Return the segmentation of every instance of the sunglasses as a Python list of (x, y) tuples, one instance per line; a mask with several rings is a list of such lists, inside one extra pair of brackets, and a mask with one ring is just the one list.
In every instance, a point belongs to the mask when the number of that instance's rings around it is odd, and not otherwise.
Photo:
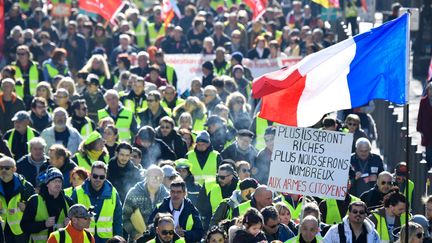
[(101, 175), (93, 174), (92, 177), (94, 179), (98, 179), (103, 180), (107, 177), (105, 175)]
[(382, 180), (381, 185), (386, 185), (384, 184), (391, 185), (392, 185), (392, 181), (383, 181)]
[(356, 123), (347, 123), (348, 126), (358, 126), (358, 124)]
[(149, 103), (154, 102), (156, 101), (152, 99), (147, 99), (147, 102), (151, 102)]
[(163, 235), (174, 235), (174, 230), (162, 230), (161, 233)]
[(356, 210), (352, 210), (351, 213), (355, 214), (359, 214), (362, 215), (366, 214), (366, 212), (362, 210), (360, 211)]
[(420, 239), (424, 237), (424, 233), (422, 232), (420, 232), (416, 234), (416, 236), (419, 240)]
[(11, 166), (0, 166), (0, 170), (4, 170), (8, 171), (9, 170), (13, 167)]
[(222, 176), (224, 175), (217, 175), (217, 178), (221, 179), (222, 180), (223, 180), (229, 176), (231, 175)]

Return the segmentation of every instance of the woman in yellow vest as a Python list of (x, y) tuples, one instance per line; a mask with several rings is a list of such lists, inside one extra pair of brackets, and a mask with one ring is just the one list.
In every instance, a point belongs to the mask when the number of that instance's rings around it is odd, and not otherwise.
[(102, 55), (98, 54), (94, 54), (88, 61), (85, 65), (81, 70), (82, 71), (86, 71), (90, 74), (91, 73), (97, 75), (99, 78), (99, 84), (104, 87), (104, 88), (109, 89), (113, 87), (113, 83), (111, 79), (111, 75), (108, 64), (106, 60)]
[(52, 79), (57, 75), (70, 76), (70, 74), (67, 63), (66, 59), (67, 55), (67, 51), (63, 48), (56, 48), (53, 52), (53, 53), (52, 57), (44, 62), (42, 66), (43, 66), (43, 70), (44, 80), (49, 81), (47, 82), (52, 82)]
[(87, 170), (83, 167), (75, 167), (70, 173), (70, 177), (69, 181), (71, 186), (65, 189), (64, 190), (65, 195), (71, 197), (73, 190), (79, 186), (81, 186), (84, 182), (89, 176), (89, 174)]
[(105, 145), (101, 135), (97, 131), (93, 131), (87, 139), (82, 142), (79, 147), (78, 152), (74, 155), (73, 159), (77, 165), (86, 168), (89, 172), (94, 161), (102, 161), (108, 164), (109, 158), (109, 154), (107, 150), (104, 145)]
[(31, 196), (27, 202), (20, 225), (24, 232), (30, 233), (30, 242), (35, 243), (46, 243), (49, 235), (52, 232), (67, 225), (69, 221), (66, 216), (70, 206), (74, 204), (70, 198), (65, 196), (62, 190), (63, 180), (63, 174), (56, 168), (50, 168), (46, 173), (41, 176), (43, 183), (40, 187), (39, 193)]

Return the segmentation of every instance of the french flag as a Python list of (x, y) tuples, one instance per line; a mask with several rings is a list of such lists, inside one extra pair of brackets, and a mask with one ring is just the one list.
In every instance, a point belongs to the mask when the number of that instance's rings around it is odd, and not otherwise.
[(406, 13), (398, 18), (371, 30), (353, 37), (313, 54), (307, 56), (294, 66), (266, 74), (254, 80), (253, 85), (253, 98), (262, 98), (262, 104), (259, 117), (285, 125), (305, 127), (312, 126), (326, 114), (330, 112), (363, 106), (371, 100), (378, 99), (388, 100), (397, 104), (405, 104), (407, 100), (408, 81), (409, 39), (409, 15)]

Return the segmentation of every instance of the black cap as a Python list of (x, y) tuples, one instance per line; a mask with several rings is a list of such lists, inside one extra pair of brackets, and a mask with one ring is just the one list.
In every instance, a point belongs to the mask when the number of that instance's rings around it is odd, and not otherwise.
[(254, 138), (254, 133), (249, 130), (245, 129), (242, 129), (237, 132), (237, 136), (243, 136), (247, 137)]
[(211, 61), (207, 61), (203, 63), (202, 66), (202, 67), (207, 69), (208, 70), (213, 70), (213, 63)]
[(247, 178), (243, 180), (242, 180), (239, 185), (240, 190), (245, 190), (251, 188), (252, 188), (256, 189), (259, 185), (258, 181), (255, 179), (251, 178)]

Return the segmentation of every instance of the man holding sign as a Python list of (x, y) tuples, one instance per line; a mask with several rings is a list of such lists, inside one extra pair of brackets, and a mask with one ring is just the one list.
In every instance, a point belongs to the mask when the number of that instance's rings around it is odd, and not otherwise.
[(346, 133), (297, 127), (277, 126), (276, 133), (268, 184), (269, 188), (276, 191), (311, 196), (343, 200), (348, 190), (347, 183), (350, 164), (350, 155), (352, 140), (352, 135)]

